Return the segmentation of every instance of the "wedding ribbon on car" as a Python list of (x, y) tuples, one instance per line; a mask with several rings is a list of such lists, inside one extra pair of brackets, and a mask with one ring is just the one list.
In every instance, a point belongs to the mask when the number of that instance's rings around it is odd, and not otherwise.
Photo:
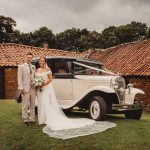
[(112, 75), (117, 75), (113, 73), (114, 72), (108, 71), (107, 71), (100, 69), (90, 66), (77, 62), (73, 62), (74, 64), (84, 67), (95, 70), (101, 72)]

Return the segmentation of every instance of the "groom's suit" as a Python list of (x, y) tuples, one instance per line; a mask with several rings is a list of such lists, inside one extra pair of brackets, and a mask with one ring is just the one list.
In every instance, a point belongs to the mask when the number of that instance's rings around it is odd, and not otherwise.
[(28, 63), (24, 63), (21, 65), (19, 65), (18, 70), (18, 88), (19, 90), (23, 90), (24, 92), (24, 94), (21, 94), (22, 98), (22, 117), (24, 122), (34, 122), (35, 120), (35, 103), (36, 93), (36, 89), (32, 86), (32, 82), (34, 78), (35, 74), (35, 65), (34, 67), (31, 63), (30, 66)]

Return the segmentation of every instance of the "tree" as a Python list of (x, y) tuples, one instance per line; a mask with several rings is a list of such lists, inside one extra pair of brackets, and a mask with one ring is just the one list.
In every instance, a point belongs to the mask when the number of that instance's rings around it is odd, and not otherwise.
[(31, 44), (32, 39), (31, 38), (31, 34), (33, 33), (29, 32), (31, 33), (20, 33), (19, 39), (19, 43), (26, 45), (34, 46)]
[(104, 39), (103, 47), (105, 48), (117, 45), (119, 44), (119, 40), (117, 36), (116, 37), (116, 33), (117, 27), (113, 26), (111, 26), (107, 28), (102, 31), (103, 41)]
[(95, 31), (92, 31), (87, 34), (89, 35), (85, 35), (81, 36), (81, 41), (82, 47), (84, 47), (86, 49), (100, 48), (104, 48), (104, 44), (103, 46), (104, 40), (102, 34)]
[(113, 26), (106, 28), (101, 33), (94, 31), (89, 31), (86, 29), (80, 29), (74, 28), (68, 29), (63, 32), (59, 33), (55, 35), (51, 30), (46, 27), (42, 27), (37, 30), (33, 32), (26, 33), (22, 33), (18, 30), (15, 30), (16, 24), (15, 20), (10, 17), (0, 16), (0, 43), (6, 42), (17, 43), (34, 46), (39, 47), (43, 47), (43, 43), (45, 43), (46, 42), (49, 46), (49, 48), (54, 48), (67, 50), (71, 50), (82, 51), (87, 49), (98, 48), (106, 48), (118, 45), (119, 44), (136, 41), (141, 39), (150, 38), (150, 26), (149, 29), (145, 23), (144, 23), (133, 21), (129, 24), (123, 25), (117, 27)]
[(13, 36), (14, 32), (14, 28), (16, 25), (16, 24), (15, 20), (10, 17), (0, 16), (0, 43), (7, 42), (11, 42), (11, 40), (14, 35)]
[(79, 50), (84, 49), (83, 44), (82, 46), (81, 40), (82, 36), (87, 36), (89, 32), (87, 29), (82, 29), (82, 30), (74, 28), (70, 29), (68, 29), (63, 32), (62, 32), (58, 34), (56, 34), (56, 48), (60, 49), (71, 50)]
[(32, 33), (31, 31), (30, 34), (27, 34), (23, 35), (28, 37), (24, 38), (24, 41), (26, 41), (30, 40), (30, 44), (28, 45), (31, 45), (39, 47), (43, 47), (43, 43), (44, 43), (46, 42), (49, 46), (50, 48), (54, 48), (55, 42), (54, 34), (53, 34), (51, 30), (46, 27), (43, 27), (39, 28), (39, 30), (36, 30)]
[(104, 48), (111, 47), (119, 44), (135, 41), (139, 40), (144, 39), (146, 38), (148, 34), (147, 29), (147, 25), (144, 23), (132, 21), (130, 24), (124, 25), (118, 26), (120, 27), (111, 26), (107, 28), (102, 31), (102, 35), (104, 40), (103, 45), (104, 43)]
[(147, 30), (146, 34), (146, 38), (150, 39), (150, 26)]
[(132, 21), (131, 24), (124, 25), (120, 26), (116, 29), (116, 35), (119, 40), (119, 43), (125, 43), (135, 41), (146, 38), (147, 29), (147, 25), (144, 23), (143, 23)]
[(133, 21), (132, 20), (131, 25), (133, 30), (136, 35), (137, 32), (139, 36), (137, 36), (141, 39), (142, 37), (142, 39), (146, 37), (146, 35), (148, 28), (146, 24), (144, 23)]

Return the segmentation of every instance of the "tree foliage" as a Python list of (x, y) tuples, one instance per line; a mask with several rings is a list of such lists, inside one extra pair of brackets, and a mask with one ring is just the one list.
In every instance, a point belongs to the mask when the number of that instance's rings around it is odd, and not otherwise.
[(16, 22), (10, 17), (0, 16), (0, 43), (7, 42), (11, 42), (13, 36), (14, 30), (15, 25), (16, 27)]
[(113, 26), (111, 26), (107, 28), (102, 31), (102, 34), (104, 41), (103, 45), (104, 47), (105, 48), (113, 46), (119, 44), (119, 40), (117, 36), (116, 37), (117, 27)]
[(51, 30), (46, 27), (42, 27), (32, 32), (26, 33), (22, 33), (18, 30), (13, 29), (16, 27), (16, 23), (12, 18), (3, 16), (0, 16), (0, 43), (10, 43), (8, 42), (18, 43), (39, 47), (43, 47), (43, 42), (44, 44), (46, 42), (49, 46), (49, 48), (54, 48), (68, 50), (72, 50), (81, 51), (89, 49), (100, 48), (106, 48), (114, 46), (120, 44), (145, 39), (149, 39), (150, 37), (150, 27), (149, 27), (144, 23), (133, 21), (129, 24), (118, 26), (119, 27), (111, 26), (109, 27), (104, 29), (101, 33), (96, 31), (89, 31), (86, 29), (82, 29), (74, 28), (68, 29), (63, 32), (57, 34), (53, 34), (52, 30)]
[(42, 27), (40, 28), (38, 29), (40, 30), (36, 30), (32, 33), (30, 33), (30, 45), (36, 46), (38, 47), (42, 47), (45, 42), (51, 47), (55, 46), (53, 45), (54, 43), (54, 35), (51, 30), (46, 27)]
[(70, 29), (68, 29), (63, 32), (62, 32), (58, 34), (56, 34), (56, 48), (70, 50), (80, 50), (84, 48), (83, 46), (82, 39), (83, 36), (87, 36), (89, 32), (87, 29), (82, 29), (82, 30), (74, 28)]
[(119, 44), (121, 43), (125, 43), (135, 41), (146, 38), (146, 34), (147, 30), (148, 29), (146, 24), (144, 23), (137, 22), (133, 21), (135, 22), (131, 22), (131, 24), (129, 24), (121, 26), (118, 27), (117, 30), (116, 34), (119, 40)]

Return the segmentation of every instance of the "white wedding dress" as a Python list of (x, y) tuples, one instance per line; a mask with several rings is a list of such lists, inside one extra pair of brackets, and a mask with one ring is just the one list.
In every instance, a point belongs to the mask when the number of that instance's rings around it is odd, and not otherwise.
[[(116, 125), (117, 124), (106, 121), (95, 121), (91, 119), (82, 118), (76, 119), (78, 118), (69, 118), (64, 114), (57, 101), (53, 87), (52, 83), (51, 83), (44, 87), (43, 87), (41, 92), (39, 91), (37, 91), (37, 95), (38, 113), (38, 118), (39, 124), (43, 124), (47, 125), (43, 128), (43, 132), (47, 134), (51, 137), (65, 139), (81, 136), (87, 135), (95, 133), (101, 132), (109, 128), (115, 127)], [(39, 76), (43, 78), (45, 82), (48, 80), (48, 74), (50, 74), (52, 72), (50, 71), (42, 73), (36, 73), (36, 76)]]

